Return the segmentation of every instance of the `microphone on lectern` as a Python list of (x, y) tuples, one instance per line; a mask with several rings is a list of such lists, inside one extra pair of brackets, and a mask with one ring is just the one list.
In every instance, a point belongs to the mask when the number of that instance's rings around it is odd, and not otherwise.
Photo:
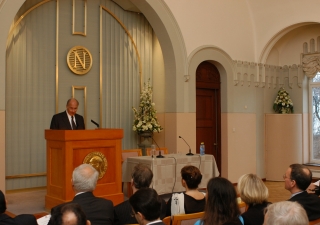
[(191, 153), (191, 148), (188, 143), (187, 143), (183, 137), (179, 136), (180, 139), (181, 137), (184, 141), (189, 147), (189, 153), (185, 154), (188, 156), (191, 156), (195, 154)]
[(97, 126), (99, 129), (99, 124), (91, 119), (91, 122)]

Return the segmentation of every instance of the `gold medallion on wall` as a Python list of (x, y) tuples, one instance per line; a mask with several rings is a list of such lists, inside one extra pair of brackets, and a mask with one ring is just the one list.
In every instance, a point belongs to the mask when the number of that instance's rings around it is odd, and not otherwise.
[(70, 49), (67, 55), (67, 63), (70, 70), (74, 73), (78, 75), (83, 75), (89, 72), (92, 66), (92, 56), (88, 49), (82, 46), (74, 46), (74, 47)]
[(92, 152), (88, 154), (83, 161), (83, 163), (89, 164), (93, 166), (99, 173), (99, 179), (101, 179), (103, 177), (107, 170), (108, 163), (106, 157), (100, 152)]

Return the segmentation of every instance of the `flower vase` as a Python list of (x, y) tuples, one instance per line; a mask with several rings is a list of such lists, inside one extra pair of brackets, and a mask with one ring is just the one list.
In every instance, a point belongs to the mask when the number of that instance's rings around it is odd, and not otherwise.
[(139, 147), (142, 151), (142, 155), (144, 156), (148, 155), (146, 153), (146, 148), (152, 147), (151, 146), (152, 142), (152, 138), (153, 132), (151, 131), (145, 131), (143, 132), (142, 132), (138, 134), (140, 137), (140, 143), (138, 145)]

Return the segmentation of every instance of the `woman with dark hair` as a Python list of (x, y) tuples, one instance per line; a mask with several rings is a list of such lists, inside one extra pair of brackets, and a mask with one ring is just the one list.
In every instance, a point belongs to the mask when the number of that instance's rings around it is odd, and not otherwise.
[[(197, 189), (202, 180), (202, 176), (200, 170), (196, 167), (191, 165), (187, 165), (181, 169), (181, 173), (182, 181), (181, 179), (182, 186), (187, 190), (180, 194), (176, 193), (172, 195), (172, 197), (168, 200), (167, 207), (167, 211), (166, 216), (169, 216), (177, 214), (188, 214), (193, 213), (200, 212), (204, 211), (205, 203), (205, 194), (201, 192)], [(174, 202), (171, 200), (174, 199)]]
[(242, 217), (240, 216), (240, 212), (237, 201), (237, 195), (236, 191), (234, 187), (230, 181), (224, 178), (219, 177), (215, 177), (210, 179), (207, 185), (206, 204), (203, 218), (195, 223), (195, 225), (242, 225)]

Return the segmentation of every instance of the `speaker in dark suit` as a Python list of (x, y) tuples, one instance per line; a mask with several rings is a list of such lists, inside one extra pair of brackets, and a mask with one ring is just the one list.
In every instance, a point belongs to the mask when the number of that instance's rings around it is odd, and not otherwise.
[(63, 130), (65, 130), (85, 129), (85, 127), (84, 120), (82, 116), (78, 114), (76, 114), (78, 107), (79, 103), (76, 99), (72, 98), (72, 99), (67, 100), (66, 111), (56, 114), (52, 117), (51, 123), (50, 125), (50, 129)]

